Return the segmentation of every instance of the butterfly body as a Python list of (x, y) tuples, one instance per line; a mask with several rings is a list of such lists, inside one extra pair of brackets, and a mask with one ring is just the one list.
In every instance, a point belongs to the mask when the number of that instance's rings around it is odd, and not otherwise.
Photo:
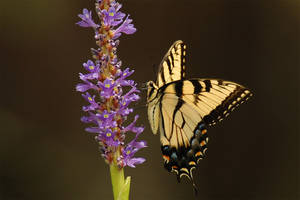
[(219, 79), (195, 79), (185, 80), (185, 65), (186, 47), (182, 41), (176, 41), (171, 47), (161, 62), (156, 83), (149, 81), (147, 94), (148, 116), (151, 128), (154, 134), (160, 133), (160, 139), (165, 168), (169, 171), (177, 173), (178, 181), (184, 175), (193, 181), (192, 170), (196, 168), (200, 160), (204, 158), (207, 148), (208, 139), (207, 132), (207, 128), (222, 120), (239, 105), (244, 102), (252, 95), (248, 89), (236, 83)]

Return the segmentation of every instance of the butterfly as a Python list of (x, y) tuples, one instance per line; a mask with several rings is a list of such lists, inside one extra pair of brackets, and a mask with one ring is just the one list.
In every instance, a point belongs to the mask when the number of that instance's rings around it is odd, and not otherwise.
[(170, 48), (160, 63), (156, 82), (151, 81), (147, 82), (147, 94), (148, 116), (151, 128), (154, 134), (160, 133), (161, 148), (164, 162), (164, 166), (168, 171), (176, 173), (179, 182), (182, 176), (186, 176), (192, 181), (195, 191), (197, 191), (193, 178), (192, 172), (205, 156), (207, 149), (208, 138), (207, 129), (228, 116), (234, 109), (247, 100), (252, 94), (248, 89), (243, 86), (236, 83), (219, 79), (185, 79), (186, 51), (186, 46), (181, 40), (177, 40)]

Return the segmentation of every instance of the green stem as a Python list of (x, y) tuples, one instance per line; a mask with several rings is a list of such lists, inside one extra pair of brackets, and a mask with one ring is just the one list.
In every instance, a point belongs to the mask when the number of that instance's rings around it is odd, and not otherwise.
[(112, 183), (113, 190), (114, 200), (127, 200), (129, 199), (130, 183), (131, 177), (127, 177), (125, 181), (124, 178), (124, 172), (123, 168), (121, 169), (119, 169), (119, 167), (113, 163), (110, 166), (111, 179)]

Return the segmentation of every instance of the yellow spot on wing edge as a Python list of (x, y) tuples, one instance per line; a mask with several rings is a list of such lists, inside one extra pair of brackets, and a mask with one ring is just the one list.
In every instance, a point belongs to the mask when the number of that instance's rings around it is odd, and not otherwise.
[(197, 164), (193, 161), (191, 161), (190, 160), (189, 165), (195, 165)]
[(181, 168), (180, 171), (186, 172), (188, 175), (189, 172), (187, 168)]

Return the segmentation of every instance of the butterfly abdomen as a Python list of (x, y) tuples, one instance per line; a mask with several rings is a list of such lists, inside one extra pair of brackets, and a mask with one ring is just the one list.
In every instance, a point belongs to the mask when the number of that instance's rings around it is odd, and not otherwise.
[(190, 140), (190, 146), (186, 147), (182, 146), (177, 149), (168, 145), (165, 145), (161, 147), (162, 152), (164, 160), (164, 166), (168, 171), (177, 173), (178, 181), (184, 175), (188, 176), (188, 178), (192, 179), (192, 171), (197, 165), (200, 160), (204, 158), (207, 148), (208, 139), (206, 127), (203, 123), (199, 123), (197, 127), (194, 131), (194, 136)]

